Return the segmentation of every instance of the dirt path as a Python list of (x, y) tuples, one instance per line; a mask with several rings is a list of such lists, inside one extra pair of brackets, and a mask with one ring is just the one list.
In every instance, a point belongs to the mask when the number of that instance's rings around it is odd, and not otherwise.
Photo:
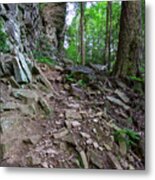
[[(45, 92), (44, 89), (35, 84), (23, 87), (26, 89), (32, 89), (37, 87), (37, 93), (45, 99), (51, 111), (48, 115), (45, 113), (38, 113), (42, 111), (37, 108), (37, 114), (31, 118), (28, 116), (23, 116), (24, 120), (19, 122), (19, 127), (14, 130), (15, 134), (12, 140), (13, 148), (6, 153), (5, 158), (1, 162), (1, 166), (15, 166), (34, 167), (57, 168), (89, 168), (112, 169), (144, 169), (144, 163), (144, 100), (142, 96), (134, 92), (132, 88), (129, 87), (119, 80), (109, 79), (108, 78), (87, 84), (78, 85), (72, 82), (67, 80), (65, 70), (57, 65), (51, 69), (44, 65), (39, 65), (44, 75), (52, 85), (52, 90)], [(2, 94), (3, 102), (10, 101), (11, 96), (5, 96), (5, 92), (10, 91), (9, 87), (4, 80), (3, 85)], [(140, 139), (136, 140), (137, 134), (136, 135), (132, 132), (138, 132)], [(117, 138), (118, 135), (124, 138), (121, 142)], [(121, 131), (125, 128), (131, 129), (134, 131)], [(7, 137), (6, 134), (5, 139), (10, 138), (10, 130)], [(12, 101), (21, 102), (19, 99), (12, 99)], [(127, 142), (138, 143), (137, 145), (130, 144)], [(14, 109), (11, 113), (15, 114), (16, 111)], [(11, 111), (7, 111), (2, 114), (9, 113)], [(131, 139), (132, 134), (134, 137)]]

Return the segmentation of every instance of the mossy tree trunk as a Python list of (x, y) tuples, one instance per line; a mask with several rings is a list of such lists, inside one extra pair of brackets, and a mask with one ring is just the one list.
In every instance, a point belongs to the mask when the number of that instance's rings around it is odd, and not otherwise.
[(142, 38), (141, 40), (142, 35), (141, 26), (141, 2), (139, 1), (123, 1), (122, 4), (121, 16), (120, 21), (120, 26), (119, 41), (116, 62), (113, 69), (113, 75), (117, 77), (121, 77), (132, 76), (139, 74), (139, 64), (141, 57), (142, 52), (141, 51), (141, 44)]

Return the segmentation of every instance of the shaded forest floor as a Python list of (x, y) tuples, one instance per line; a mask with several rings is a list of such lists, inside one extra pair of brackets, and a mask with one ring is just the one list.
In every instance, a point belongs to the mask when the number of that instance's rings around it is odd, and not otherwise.
[(31, 84), (20, 86), (13, 81), (7, 78), (1, 79), (1, 123), (1, 132), (2, 130), (1, 141), (5, 143), (1, 150), (3, 154), (3, 158), (1, 161), (1, 166), (37, 167), (54, 168), (88, 168), (111, 169), (144, 169), (145, 165), (144, 147), (145, 115), (145, 105), (144, 93), (141, 89), (141, 84), (135, 82), (117, 79), (99, 75), (88, 78), (86, 76), (86, 81), (82, 81), (85, 77), (83, 74), (78, 80), (79, 74), (73, 77), (65, 68), (56, 65), (50, 68), (46, 65), (42, 64), (38, 64), (41, 70), (35, 69), (33, 81)]

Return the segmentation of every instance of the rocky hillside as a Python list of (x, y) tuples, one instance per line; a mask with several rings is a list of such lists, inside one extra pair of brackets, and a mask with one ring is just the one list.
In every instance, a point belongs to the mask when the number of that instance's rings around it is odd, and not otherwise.
[[(121, 80), (108, 78), (99, 76), (90, 68), (84, 68), (82, 73), (80, 66), (80, 70), (72, 68), (63, 68), (57, 65), (50, 67), (46, 65), (38, 64), (33, 74), (33, 81), (21, 87), (17, 82), (7, 78), (2, 78), (0, 82), (2, 95), (0, 100), (1, 106), (1, 122), (0, 126), (1, 130), (1, 144), (0, 148), (1, 160), (1, 166), (37, 167), (52, 168), (88, 168), (111, 169), (144, 169), (145, 162), (144, 155), (144, 100), (142, 96), (135, 92)], [(86, 81), (82, 83), (77, 79), (79, 71)], [(70, 71), (76, 76), (71, 78)], [(92, 80), (91, 72), (94, 72)]]

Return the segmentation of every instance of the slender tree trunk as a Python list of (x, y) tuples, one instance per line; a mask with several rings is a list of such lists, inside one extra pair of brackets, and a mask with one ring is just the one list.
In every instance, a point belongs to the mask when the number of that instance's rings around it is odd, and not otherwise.
[[(91, 58), (92, 62), (94, 62), (95, 54), (95, 50), (96, 49), (92, 48), (92, 57)], [(93, 41), (92, 40), (93, 44), (92, 42), (94, 48), (95, 46), (95, 37), (92, 37)]]
[(105, 45), (104, 60), (104, 64), (108, 64), (108, 69), (110, 69), (110, 60), (111, 52), (110, 54), (111, 48), (110, 50), (111, 39), (111, 35), (112, 19), (112, 2), (110, 1), (108, 1), (107, 4), (106, 20), (106, 34)]
[(81, 59), (82, 65), (85, 65), (85, 52), (84, 37), (84, 2), (82, 2), (80, 3), (81, 15), (80, 22), (81, 36)]
[(109, 57), (108, 56), (108, 38), (109, 34), (108, 36), (109, 30), (109, 2), (107, 2), (106, 16), (106, 33), (105, 46), (104, 59), (104, 64), (107, 64), (108, 62)]
[(119, 43), (118, 46), (117, 57), (116, 62), (114, 66), (113, 73), (116, 77), (124, 77), (128, 75), (134, 76), (138, 73), (139, 69), (140, 54), (142, 53), (140, 51), (141, 47), (141, 39), (142, 35), (140, 31), (141, 27), (140, 16), (140, 1), (123, 1), (122, 4), (121, 16), (120, 23)]
[(108, 70), (110, 70), (111, 66), (111, 45), (112, 31), (112, 1), (109, 1), (109, 37), (108, 42), (109, 40), (108, 45), (108, 57), (109, 55), (108, 64)]
[(76, 30), (76, 52), (77, 56), (76, 59), (77, 57), (76, 62), (78, 62), (79, 54), (79, 26)]

